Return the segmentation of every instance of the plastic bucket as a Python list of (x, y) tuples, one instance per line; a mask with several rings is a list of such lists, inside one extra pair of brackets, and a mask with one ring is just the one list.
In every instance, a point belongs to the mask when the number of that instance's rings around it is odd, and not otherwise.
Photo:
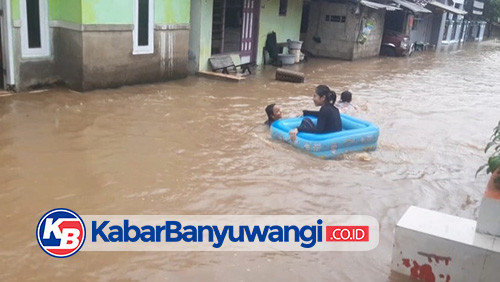
[(293, 54), (280, 54), (278, 55), (279, 59), (283, 65), (290, 65), (295, 63), (295, 55)]
[(300, 50), (303, 42), (301, 41), (294, 41), (289, 39), (287, 40), (288, 44), (288, 48), (291, 50)]

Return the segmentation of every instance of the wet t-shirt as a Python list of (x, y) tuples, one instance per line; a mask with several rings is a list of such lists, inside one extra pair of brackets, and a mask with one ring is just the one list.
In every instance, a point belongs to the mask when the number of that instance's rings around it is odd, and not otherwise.
[(304, 110), (303, 112), (304, 116), (313, 116), (317, 117), (317, 125), (314, 127), (304, 126), (300, 126), (298, 129), (299, 132), (317, 133), (327, 133), (334, 132), (342, 130), (342, 125), (339, 110), (332, 105), (328, 104), (321, 107), (319, 111), (310, 111)]
[(336, 106), (342, 114), (343, 113), (347, 113), (357, 111), (357, 106), (354, 105), (348, 102), (339, 102)]

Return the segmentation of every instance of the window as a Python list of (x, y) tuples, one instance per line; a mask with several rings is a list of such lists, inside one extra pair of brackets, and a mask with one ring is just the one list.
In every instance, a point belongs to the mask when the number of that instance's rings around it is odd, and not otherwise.
[(21, 24), (21, 35), (22, 57), (41, 57), (50, 55), (49, 36), (48, 19), (47, 0), (20, 0)]
[(287, 8), (288, 0), (280, 0), (279, 9), (279, 16), (286, 16), (287, 12)]
[(154, 0), (134, 0), (134, 22), (133, 39), (134, 43), (133, 54), (150, 54), (154, 52)]
[(325, 21), (332, 22), (345, 23), (346, 19), (346, 17), (345, 16), (331, 15), (326, 15), (325, 17)]

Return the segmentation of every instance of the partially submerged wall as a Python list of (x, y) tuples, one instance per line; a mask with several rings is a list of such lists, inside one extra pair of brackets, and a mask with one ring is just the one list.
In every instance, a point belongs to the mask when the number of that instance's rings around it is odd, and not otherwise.
[[(331, 3), (322, 1), (320, 2), (311, 2), (308, 28), (304, 44), (304, 49), (316, 56), (353, 60), (366, 57), (377, 56), (380, 50), (380, 46), (383, 33), (385, 10), (377, 10), (362, 6), (357, 6), (350, 3)], [(365, 27), (372, 30), (366, 36), (366, 40), (362, 40), (360, 35)]]

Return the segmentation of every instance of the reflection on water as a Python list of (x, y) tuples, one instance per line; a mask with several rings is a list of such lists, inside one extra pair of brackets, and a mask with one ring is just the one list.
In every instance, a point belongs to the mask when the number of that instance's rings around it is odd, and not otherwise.
[[(454, 51), (418, 53), (409, 58), (377, 58), (352, 62), (316, 59), (292, 68), (306, 73), (307, 81), (301, 85), (274, 81), (274, 68), (266, 67), (256, 75), (239, 84), (194, 77), (172, 82), (98, 91), (82, 94), (63, 89), (52, 90), (42, 93), (0, 96), (0, 227), (0, 280), (69, 280), (167, 280), (201, 279), (212, 280), (284, 280), (391, 281), (390, 266), (393, 232), (396, 221), (411, 204), (469, 218), (475, 218), (487, 176), (474, 177), (475, 170), (486, 160), (482, 149), (500, 117), (498, 66), (500, 62), (500, 44), (485, 42)], [(54, 259), (43, 253), (37, 245), (34, 231), (39, 218), (47, 211), (56, 207), (70, 208), (81, 214), (367, 214), (377, 218), (381, 226), (380, 244), (375, 250), (364, 253), (80, 253), (68, 259)], [(348, 155), (339, 161), (325, 161), (311, 157), (287, 145), (270, 139), (268, 131), (263, 125), (265, 105), (275, 102), (281, 105), (285, 116), (296, 116), (302, 109), (314, 107), (310, 97), (316, 84), (329, 84), (337, 93), (347, 88), (353, 92), (353, 102), (362, 108), (356, 115), (380, 126), (379, 150), (374, 152)]]

